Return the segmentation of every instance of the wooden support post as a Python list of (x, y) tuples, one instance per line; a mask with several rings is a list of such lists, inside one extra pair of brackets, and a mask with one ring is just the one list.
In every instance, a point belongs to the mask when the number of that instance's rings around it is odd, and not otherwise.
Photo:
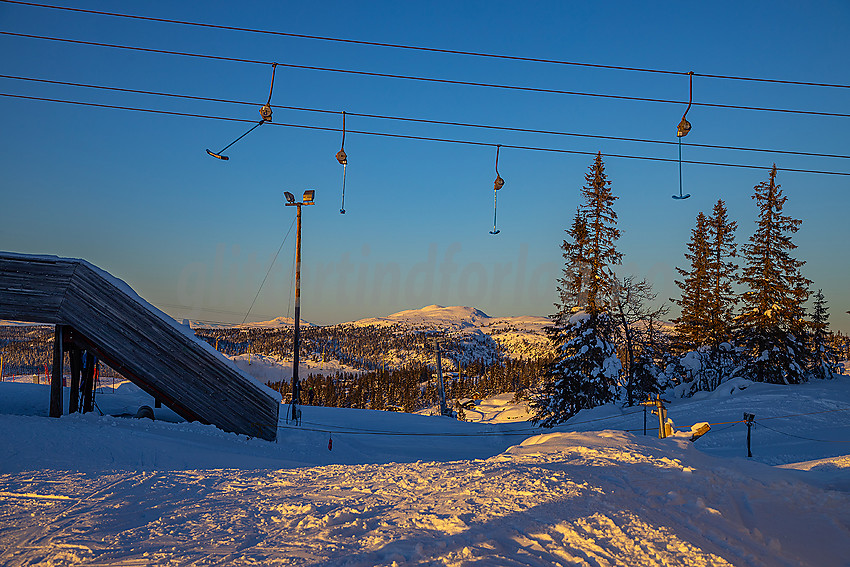
[(63, 412), (63, 388), (62, 384), (63, 372), (63, 325), (56, 325), (55, 327), (51, 381), (49, 412), (49, 417), (61, 417)]
[(78, 404), (79, 400), (80, 382), (80, 375), (82, 363), (82, 352), (79, 348), (75, 347), (69, 350), (69, 359), (71, 370), (71, 377), (70, 396), (68, 410), (69, 414), (79, 412)]
[(653, 406), (657, 409), (652, 410), (653, 415), (658, 415), (659, 421), (659, 438), (663, 439), (667, 437), (667, 429), (666, 425), (667, 419), (667, 411), (663, 403), (670, 403), (670, 402), (659, 397), (661, 396), (657, 394), (655, 400), (648, 396), (647, 400), (641, 403), (644, 405), (644, 434), (646, 434), (646, 406)]
[(93, 411), (94, 372), (97, 359), (93, 354), (88, 351), (86, 351), (84, 359), (85, 363), (84, 364), (82, 385), (83, 397), (83, 413), (87, 413)]

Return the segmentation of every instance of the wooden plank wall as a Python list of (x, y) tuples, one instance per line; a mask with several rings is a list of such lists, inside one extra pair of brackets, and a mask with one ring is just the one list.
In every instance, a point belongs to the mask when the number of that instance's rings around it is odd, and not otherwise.
[(7, 255), (0, 253), (0, 319), (19, 320), (28, 322), (52, 324), (60, 323), (59, 313), (63, 297), (75, 269), (78, 263), (60, 258)]
[[(90, 345), (112, 366), (150, 394), (160, 399), (173, 410), (187, 419), (210, 423), (224, 430), (270, 440), (276, 439), (280, 401), (243, 376), (131, 297), (111, 281), (85, 263), (79, 261), (58, 259), (54, 262), (23, 262), (5, 257), (0, 252), (0, 318), (71, 325), (79, 342)], [(42, 300), (53, 309), (33, 304)], [(58, 313), (55, 307), (59, 300)]]

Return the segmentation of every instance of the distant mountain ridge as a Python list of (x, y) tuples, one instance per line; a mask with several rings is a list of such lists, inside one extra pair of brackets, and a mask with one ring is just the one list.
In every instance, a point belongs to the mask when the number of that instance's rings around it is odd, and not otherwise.
[[(302, 320), (300, 326), (358, 339), (362, 341), (373, 333), (368, 329), (374, 329), (377, 336), (419, 336), (434, 333), (446, 337), (460, 349), (456, 354), (465, 360), (481, 359), (486, 360), (499, 360), (503, 358), (518, 358), (529, 359), (547, 356), (552, 350), (543, 328), (552, 323), (547, 317), (533, 316), (493, 317), (476, 308), (465, 306), (450, 306), (431, 305), (416, 309), (405, 310), (385, 316), (373, 317), (327, 326), (316, 326)], [(287, 317), (279, 317), (269, 321), (257, 322), (240, 325), (214, 325), (190, 323), (193, 329), (272, 331), (293, 327), (294, 319)], [(404, 349), (390, 357), (394, 362), (431, 357), (425, 353), (415, 353)]]

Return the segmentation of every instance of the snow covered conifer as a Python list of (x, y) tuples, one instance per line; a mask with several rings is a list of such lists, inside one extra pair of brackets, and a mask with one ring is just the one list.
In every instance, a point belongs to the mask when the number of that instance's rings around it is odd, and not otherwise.
[(544, 427), (552, 427), (567, 420), (583, 409), (589, 409), (613, 400), (616, 394), (616, 386), (621, 367), (614, 343), (604, 338), (614, 335), (614, 324), (608, 313), (590, 314), (582, 311), (575, 314), (567, 321), (565, 329), (559, 336), (565, 340), (559, 345), (556, 359), (547, 369), (543, 385), (532, 397), (530, 405), (534, 413), (532, 421)]
[(681, 316), (673, 320), (677, 334), (684, 343), (685, 350), (697, 348), (706, 344), (709, 338), (707, 322), (709, 317), (709, 247), (707, 239), (708, 229), (708, 220), (702, 211), (696, 217), (696, 225), (692, 232), (691, 239), (688, 244), (688, 252), (684, 255), (690, 262), (690, 269), (675, 268), (684, 278), (680, 281), (676, 279), (675, 283), (682, 291), (681, 298), (672, 300), (681, 308)]
[(617, 225), (617, 215), (613, 208), (613, 204), (617, 197), (613, 195), (610, 181), (605, 173), (601, 153), (598, 153), (586, 177), (586, 185), (581, 188), (584, 201), (581, 211), (587, 222), (587, 312), (592, 315), (606, 311), (610, 305), (611, 294), (616, 284), (610, 267), (621, 263), (622, 254), (616, 250), (616, 242), (621, 235)]
[(728, 220), (726, 206), (723, 200), (718, 200), (714, 207), (712, 216), (707, 219), (708, 239), (708, 257), (706, 261), (708, 280), (707, 312), (708, 316), (706, 323), (709, 343), (714, 348), (730, 339), (733, 331), (734, 308), (739, 298), (732, 287), (737, 281), (738, 265), (732, 260), (736, 255), (736, 245), (734, 239), (737, 223)]
[(828, 321), (829, 315), (825, 299), (820, 288), (814, 295), (814, 303), (810, 321), (811, 333), (811, 347), (812, 351), (811, 364), (811, 372), (813, 377), (823, 379), (831, 379), (840, 373), (840, 363), (831, 341)]
[[(621, 263), (621, 255), (616, 249), (615, 244), (620, 235), (613, 203), (616, 199), (611, 190), (611, 183), (607, 178), (600, 152), (585, 177), (586, 182), (582, 189), (583, 202), (568, 233), (573, 239), (572, 245), (565, 242), (565, 260), (564, 277), (558, 280), (559, 303), (557, 313), (552, 316), (553, 325), (546, 330), (557, 352), (555, 361), (547, 367), (541, 387), (532, 397), (533, 421), (547, 428), (563, 422), (582, 409), (594, 407), (612, 400), (616, 395), (617, 380), (621, 367), (613, 340), (616, 327), (609, 314), (616, 280), (609, 266)], [(575, 280), (577, 266), (580, 279)], [(574, 264), (580, 259), (580, 266)]]
[(571, 227), (566, 231), (570, 240), (564, 240), (562, 246), (564, 262), (563, 276), (558, 282), (561, 309), (556, 317), (565, 315), (568, 319), (573, 312), (586, 308), (586, 292), (587, 284), (585, 280), (588, 274), (589, 264), (587, 255), (588, 239), (587, 219), (578, 208)]
[(738, 319), (740, 330), (740, 344), (744, 346), (750, 358), (747, 365), (750, 376), (753, 380), (774, 383), (798, 383), (805, 380), (805, 369), (807, 365), (805, 303), (808, 298), (810, 281), (801, 275), (800, 269), (804, 262), (796, 260), (790, 253), (796, 248), (791, 239), (791, 234), (797, 232), (802, 221), (782, 214), (786, 199), (776, 181), (777, 168), (774, 164), (767, 181), (756, 184), (754, 197), (759, 211), (756, 231), (743, 248), (746, 263), (740, 280), (747, 288), (742, 297), (743, 309)]

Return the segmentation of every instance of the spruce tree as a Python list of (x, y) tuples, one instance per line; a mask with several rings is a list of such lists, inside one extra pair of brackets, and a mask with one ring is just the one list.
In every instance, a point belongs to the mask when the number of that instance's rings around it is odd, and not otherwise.
[(747, 367), (752, 380), (774, 383), (798, 383), (805, 380), (805, 369), (807, 365), (805, 305), (809, 294), (808, 287), (811, 282), (801, 274), (800, 269), (804, 264), (790, 254), (796, 247), (790, 236), (797, 232), (802, 221), (782, 214), (787, 199), (776, 182), (777, 169), (774, 164), (768, 180), (755, 186), (753, 196), (759, 211), (756, 231), (743, 248), (746, 263), (740, 281), (747, 289), (742, 296), (743, 310), (739, 317), (740, 341), (750, 358)]
[[(575, 289), (574, 285), (576, 248), (565, 249), (564, 277), (558, 281), (560, 303), (556, 305), (558, 312), (552, 316), (553, 325), (546, 330), (557, 354), (554, 361), (546, 369), (542, 385), (531, 398), (531, 407), (534, 412), (533, 422), (549, 427), (562, 423), (579, 411), (609, 402), (615, 397), (618, 377), (621, 367), (613, 340), (615, 325), (609, 313), (615, 282), (610, 266), (621, 263), (621, 255), (616, 249), (615, 244), (620, 235), (613, 206), (616, 197), (611, 193), (611, 183), (607, 178), (600, 152), (596, 157), (587, 174), (581, 191), (583, 202), (572, 228), (586, 227), (586, 243), (581, 247), (584, 277), (579, 281), (583, 303), (581, 312), (574, 310)], [(574, 245), (585, 239), (577, 239), (578, 231), (571, 235)]]
[(841, 372), (841, 365), (838, 361), (838, 356), (833, 347), (833, 343), (829, 329), (829, 315), (827, 305), (821, 289), (814, 294), (814, 303), (810, 321), (811, 335), (811, 348), (812, 352), (811, 363), (811, 373), (813, 377), (823, 379), (831, 379)]
[(557, 358), (546, 369), (542, 386), (531, 399), (530, 405), (534, 413), (532, 421), (544, 427), (552, 427), (565, 421), (583, 409), (589, 409), (613, 400), (616, 393), (616, 384), (621, 368), (614, 343), (601, 337), (610, 336), (614, 333), (614, 323), (607, 312), (599, 313), (594, 316), (585, 312), (579, 312), (571, 317), (562, 336), (567, 339), (559, 346)]
[(605, 311), (610, 307), (611, 293), (615, 286), (614, 278), (610, 266), (621, 264), (622, 254), (616, 250), (616, 242), (621, 235), (617, 225), (617, 215), (613, 208), (613, 204), (617, 197), (613, 195), (610, 181), (605, 173), (601, 153), (598, 153), (585, 178), (586, 184), (582, 188), (583, 205), (581, 211), (586, 220), (587, 228), (587, 311), (591, 316)]
[(726, 207), (723, 200), (718, 200), (714, 207), (712, 216), (707, 219), (708, 243), (707, 273), (708, 277), (707, 318), (706, 322), (708, 341), (715, 350), (720, 344), (731, 340), (733, 331), (734, 309), (738, 299), (733, 287), (737, 280), (738, 265), (731, 259), (736, 258), (736, 246), (734, 237), (737, 226), (736, 222), (728, 220)]
[(684, 278), (680, 281), (675, 279), (675, 283), (682, 291), (681, 298), (672, 300), (681, 307), (681, 316), (673, 320), (676, 332), (681, 343), (680, 350), (692, 350), (708, 344), (709, 336), (707, 322), (709, 318), (709, 297), (710, 283), (709, 262), (710, 250), (707, 238), (709, 222), (704, 213), (700, 212), (696, 219), (696, 225), (692, 232), (685, 258), (690, 261), (690, 269), (675, 268)]
[(562, 308), (555, 317), (561, 317), (585, 308), (586, 304), (586, 282), (589, 266), (587, 254), (588, 244), (588, 230), (586, 217), (577, 208), (572, 226), (566, 231), (570, 240), (564, 240), (561, 247), (565, 264), (563, 271), (563, 277), (558, 281), (559, 285), (558, 289)]

